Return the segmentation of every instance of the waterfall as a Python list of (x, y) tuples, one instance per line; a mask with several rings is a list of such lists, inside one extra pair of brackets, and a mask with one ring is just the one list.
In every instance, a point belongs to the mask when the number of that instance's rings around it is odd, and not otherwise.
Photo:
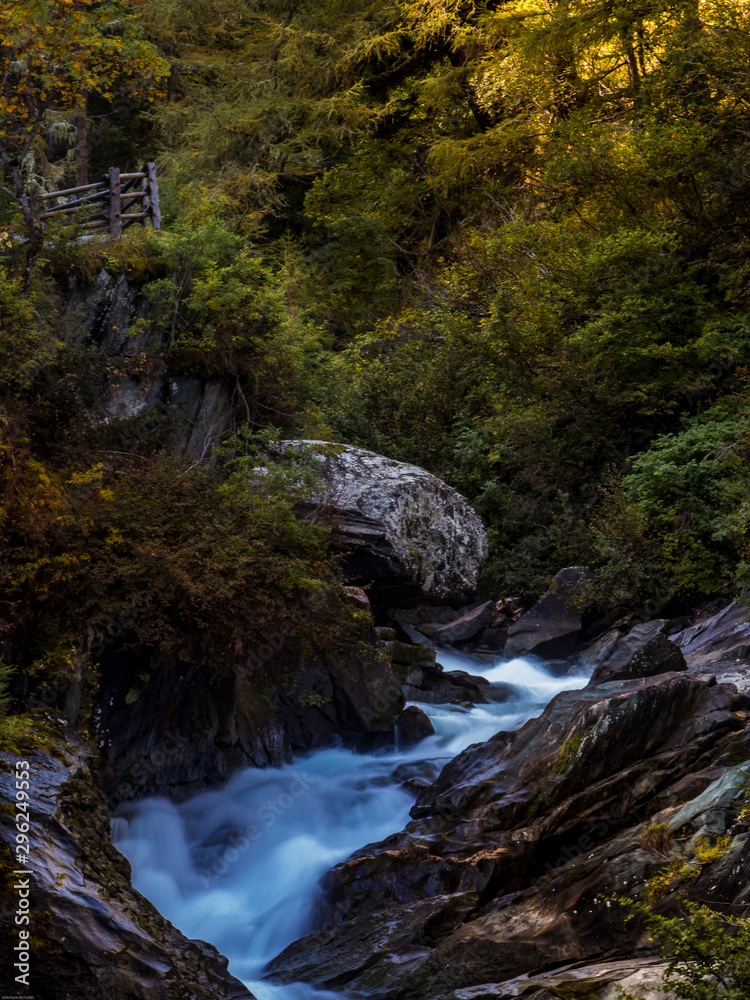
[(209, 941), (230, 959), (230, 971), (263, 1000), (315, 1000), (344, 994), (325, 994), (303, 984), (276, 986), (261, 981), (265, 965), (291, 942), (314, 929), (319, 880), (325, 871), (368, 843), (376, 842), (405, 827), (415, 797), (393, 778), (393, 771), (405, 764), (451, 758), (471, 744), (488, 739), (498, 731), (514, 729), (537, 715), (558, 691), (585, 686), (588, 676), (552, 677), (541, 664), (521, 659), (488, 661), (442, 650), (438, 660), (444, 667), (482, 675), (493, 684), (512, 685), (513, 699), (467, 708), (455, 705), (419, 705), (430, 716), (436, 734), (411, 747), (396, 747), (366, 755), (335, 747), (313, 752), (285, 767), (241, 770), (221, 787), (200, 793), (179, 806), (158, 797), (125, 806), (112, 824), (115, 844), (131, 863), (134, 886), (188, 937)]

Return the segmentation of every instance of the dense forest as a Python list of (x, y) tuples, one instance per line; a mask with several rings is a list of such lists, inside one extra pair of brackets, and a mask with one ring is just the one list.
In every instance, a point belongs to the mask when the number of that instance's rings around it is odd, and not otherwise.
[[(750, 12), (744, 4), (688, 0), (606, 3), (595, 0), (332, 2), (294, 4), (281, 0), (26, 0), (1, 3), (0, 384), (0, 579), (4, 645), (31, 670), (65, 670), (84, 626), (96, 629), (139, 600), (148, 623), (138, 641), (171, 646), (185, 621), (218, 635), (294, 609), (315, 593), (336, 604), (336, 572), (325, 551), (326, 526), (302, 524), (293, 513), (295, 487), (280, 465), (274, 491), (237, 487), (263, 442), (276, 435), (344, 441), (421, 465), (469, 497), (488, 527), (492, 547), (483, 590), (535, 599), (560, 565), (589, 565), (598, 576), (592, 597), (606, 616), (683, 610), (748, 585), (749, 247)], [(181, 463), (167, 448), (163, 414), (104, 424), (93, 417), (102, 387), (115, 377), (112, 359), (83, 345), (64, 309), (69, 290), (92, 282), (103, 265), (146, 287), (169, 371), (232, 379), (243, 420), (212, 462)], [(80, 240), (75, 227), (38, 223), (32, 196), (98, 177), (111, 165), (133, 170), (149, 158), (158, 161), (165, 230), (130, 229), (120, 241)], [(225, 513), (209, 531), (206, 511)]]
[[(278, 889), (279, 924), (308, 892), (310, 912), (267, 944), (255, 973), (360, 992), (356, 996), (454, 1000), (453, 990), (574, 963), (644, 956), (648, 931), (673, 960), (664, 979), (687, 998), (747, 995), (747, 867), (750, 862), (750, 756), (747, 591), (750, 586), (750, 3), (694, 0), (0, 0), (0, 792), (12, 770), (9, 754), (26, 753), (41, 776), (35, 850), (50, 861), (35, 887), (38, 965), (58, 997), (238, 997), (220, 954), (153, 912), (108, 833), (149, 812), (149, 794), (183, 802), (246, 768), (255, 771), (229, 806), (225, 787), (207, 806), (160, 805), (175, 852), (159, 871), (202, 880), (204, 924), (229, 955), (209, 903), (217, 886), (260, 899), (269, 880), (313, 850), (312, 817), (334, 816), (315, 867)], [(289, 444), (301, 440), (346, 445), (438, 484), (457, 536), (472, 538), (477, 575), (452, 598), (398, 610), (351, 585), (314, 458)], [(44, 216), (61, 191), (96, 188), (111, 168), (146, 181), (157, 167), (162, 226), (132, 225), (119, 236), (92, 233), (75, 207)], [(554, 623), (573, 620), (571, 645), (508, 649), (541, 605)], [(224, 410), (225, 423), (196, 446), (180, 404), (193, 396)], [(281, 864), (262, 829), (239, 850), (235, 826), (266, 811), (290, 850)], [(0, 939), (15, 875), (12, 851), (0, 841)], [(286, 786), (295, 755), (321, 750), (336, 757), (318, 771)], [(66, 871), (102, 890), (67, 909)], [(0, 816), (0, 834), (29, 839), (9, 800)], [(237, 908), (261, 940), (271, 908), (254, 910)], [(644, 933), (625, 931), (616, 903), (629, 906)], [(170, 993), (130, 990), (141, 974), (158, 991), (167, 968)], [(423, 758), (396, 755), (434, 737)], [(266, 851), (251, 879), (246, 873), (254, 849)], [(216, 874), (229, 845), (240, 861)], [(556, 998), (585, 995), (563, 980)], [(680, 959), (691, 982), (671, 978)]]

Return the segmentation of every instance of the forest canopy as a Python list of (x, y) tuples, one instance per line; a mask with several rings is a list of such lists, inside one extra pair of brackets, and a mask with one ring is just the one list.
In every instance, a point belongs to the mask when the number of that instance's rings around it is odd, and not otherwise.
[[(596, 601), (611, 616), (635, 611), (647, 602), (675, 612), (750, 584), (748, 542), (748, 245), (750, 85), (750, 11), (746, 3), (574, 0), (482, 3), (249, 0), (24, 0), (0, 6), (2, 75), (3, 267), (0, 307), (4, 336), (0, 365), (6, 447), (63, 487), (74, 466), (94, 467), (92, 428), (79, 419), (103, 376), (67, 329), (63, 303), (71, 280), (90, 282), (103, 262), (145, 286), (165, 321), (165, 357), (171, 371), (233, 380), (252, 427), (361, 445), (424, 466), (469, 496), (488, 526), (493, 548), (484, 583), (486, 592), (535, 598), (559, 566), (586, 563), (597, 572)], [(158, 161), (166, 231), (125, 237), (118, 246), (67, 243), (46, 230), (43, 245), (26, 244), (28, 195), (100, 174), (111, 164), (133, 170), (152, 157)], [(6, 493), (2, 529), (18, 538), (13, 502)], [(49, 541), (41, 514), (34, 535)]]

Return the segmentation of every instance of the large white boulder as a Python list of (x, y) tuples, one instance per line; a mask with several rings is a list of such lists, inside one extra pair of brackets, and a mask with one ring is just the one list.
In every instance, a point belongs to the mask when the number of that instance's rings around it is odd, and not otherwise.
[(401, 605), (425, 600), (442, 603), (463, 604), (476, 594), (479, 572), (488, 555), (487, 536), (481, 520), (465, 498), (435, 476), (418, 467), (359, 448), (318, 441), (284, 442), (308, 447), (320, 463), (325, 493), (314, 502), (333, 526), (332, 542), (344, 552), (344, 572), (351, 581), (367, 587), (375, 603)]

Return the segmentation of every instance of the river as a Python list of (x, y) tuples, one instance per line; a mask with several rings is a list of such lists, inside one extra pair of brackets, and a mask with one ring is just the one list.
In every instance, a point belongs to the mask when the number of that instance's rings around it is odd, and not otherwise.
[(149, 798), (133, 804), (113, 820), (113, 840), (132, 865), (133, 883), (185, 936), (210, 942), (229, 958), (229, 970), (262, 1000), (318, 1000), (345, 995), (323, 993), (303, 984), (278, 986), (261, 981), (265, 965), (294, 940), (313, 930), (320, 878), (326, 870), (367, 844), (376, 842), (405, 827), (415, 797), (391, 778), (398, 766), (428, 760), (446, 760), (502, 730), (514, 730), (533, 717), (561, 690), (584, 687), (589, 677), (582, 674), (554, 678), (539, 664), (521, 659), (486, 661), (441, 649), (437, 660), (447, 670), (459, 669), (486, 677), (492, 684), (513, 685), (513, 700), (467, 707), (420, 704), (433, 723), (435, 735), (412, 747), (361, 755), (338, 747), (313, 752), (285, 767), (241, 770), (222, 786), (199, 794), (178, 806), (163, 798)]

